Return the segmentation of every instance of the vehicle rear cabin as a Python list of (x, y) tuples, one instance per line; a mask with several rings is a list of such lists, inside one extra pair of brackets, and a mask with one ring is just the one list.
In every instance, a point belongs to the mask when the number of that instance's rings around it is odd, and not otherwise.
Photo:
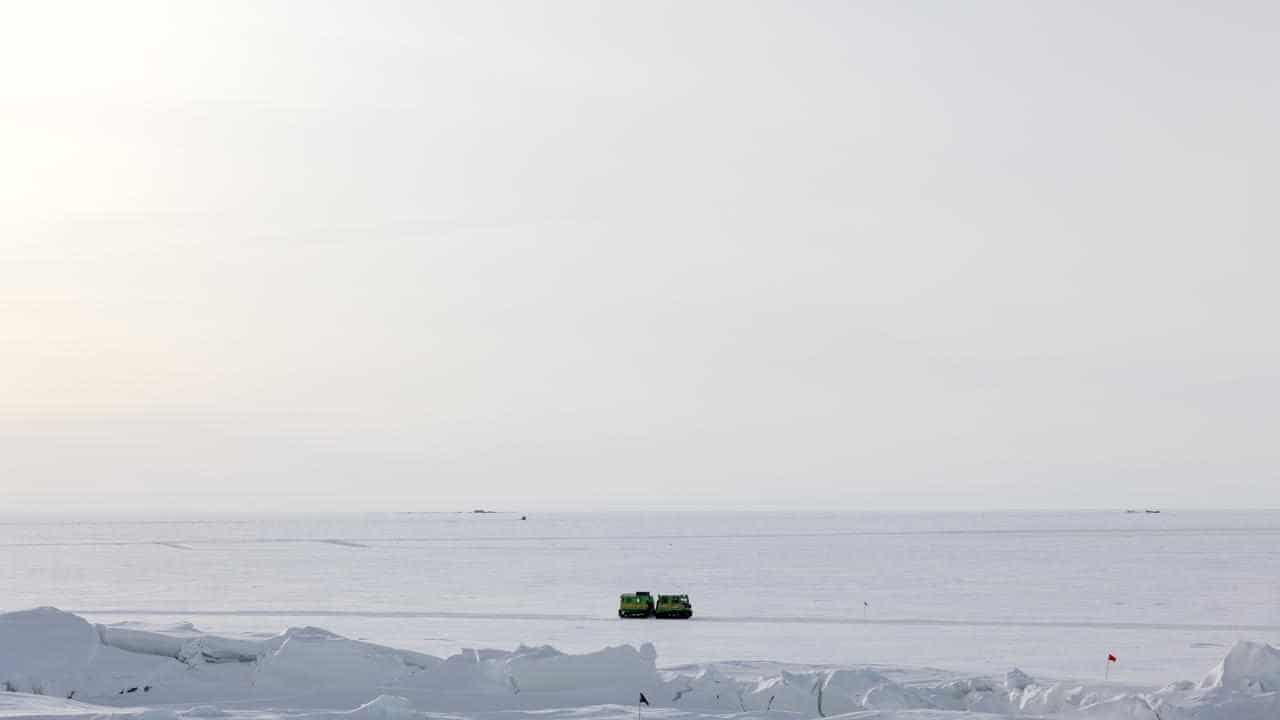
[(638, 591), (634, 593), (628, 593), (620, 595), (619, 617), (625, 618), (630, 617), (650, 617), (654, 612), (654, 601), (650, 593), (646, 591)]

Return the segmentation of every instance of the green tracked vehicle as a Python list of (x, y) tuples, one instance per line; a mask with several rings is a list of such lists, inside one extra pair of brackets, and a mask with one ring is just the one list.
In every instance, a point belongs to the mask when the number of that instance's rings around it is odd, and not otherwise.
[(638, 591), (634, 593), (625, 593), (620, 596), (620, 603), (618, 614), (620, 618), (635, 617), (647, 618), (653, 615), (655, 607), (653, 598), (648, 591)]
[(656, 618), (673, 618), (686, 619), (692, 617), (692, 606), (687, 595), (681, 594), (674, 595), (658, 595), (654, 612)]
[(686, 619), (692, 617), (692, 606), (687, 595), (683, 594), (658, 595), (656, 599), (648, 591), (639, 591), (632, 593), (621, 594), (618, 615), (622, 618), (646, 618), (650, 617)]

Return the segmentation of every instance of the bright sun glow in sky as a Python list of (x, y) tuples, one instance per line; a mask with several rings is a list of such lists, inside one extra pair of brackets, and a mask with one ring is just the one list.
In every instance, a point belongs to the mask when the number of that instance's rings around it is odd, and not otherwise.
[(679, 505), (892, 508), (1101, 507), (1136, 505), (1251, 507), (1280, 505), (1280, 334), (1276, 330), (1280, 178), (1280, 5), (1269, 2), (1201, 3), (847, 2), (12, 2), (0, 29), (0, 490), (9, 497), (103, 498), (134, 507), (307, 507), (402, 509), (499, 505), (513, 498), (548, 507)]

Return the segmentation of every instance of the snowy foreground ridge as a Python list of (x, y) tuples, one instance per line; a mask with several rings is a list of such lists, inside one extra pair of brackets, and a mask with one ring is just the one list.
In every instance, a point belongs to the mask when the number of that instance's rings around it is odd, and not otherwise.
[(188, 719), (192, 718), (341, 720), (419, 718), (469, 718), (539, 720), (551, 718), (634, 718), (641, 691), (651, 702), (643, 717), (677, 720), (707, 718), (805, 718), (828, 717), (933, 720), (1011, 716), (1111, 720), (1275, 720), (1280, 717), (1280, 650), (1263, 643), (1238, 642), (1199, 684), (1179, 681), (1158, 690), (1037, 680), (1013, 668), (1002, 677), (949, 676), (938, 671), (856, 668), (827, 668), (790, 672), (768, 663), (725, 663), (658, 670), (654, 646), (618, 646), (583, 655), (567, 655), (549, 647), (464, 651), (445, 659), (344, 638), (316, 627), (293, 628), (271, 637), (221, 637), (200, 632), (188, 624), (159, 627), (134, 624), (93, 625), (78, 616), (48, 607), (0, 615), (0, 710), (0, 717)]

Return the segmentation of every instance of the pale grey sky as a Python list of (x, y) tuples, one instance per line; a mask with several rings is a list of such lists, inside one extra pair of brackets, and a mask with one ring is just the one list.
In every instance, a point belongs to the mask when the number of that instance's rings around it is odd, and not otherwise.
[(607, 507), (658, 504), (897, 508), (1280, 506), (1280, 334), (1276, 330), (1280, 178), (1280, 5), (1273, 2), (218, 2), (5, 2), (0, 38), (0, 487), (7, 496), (183, 508)]

